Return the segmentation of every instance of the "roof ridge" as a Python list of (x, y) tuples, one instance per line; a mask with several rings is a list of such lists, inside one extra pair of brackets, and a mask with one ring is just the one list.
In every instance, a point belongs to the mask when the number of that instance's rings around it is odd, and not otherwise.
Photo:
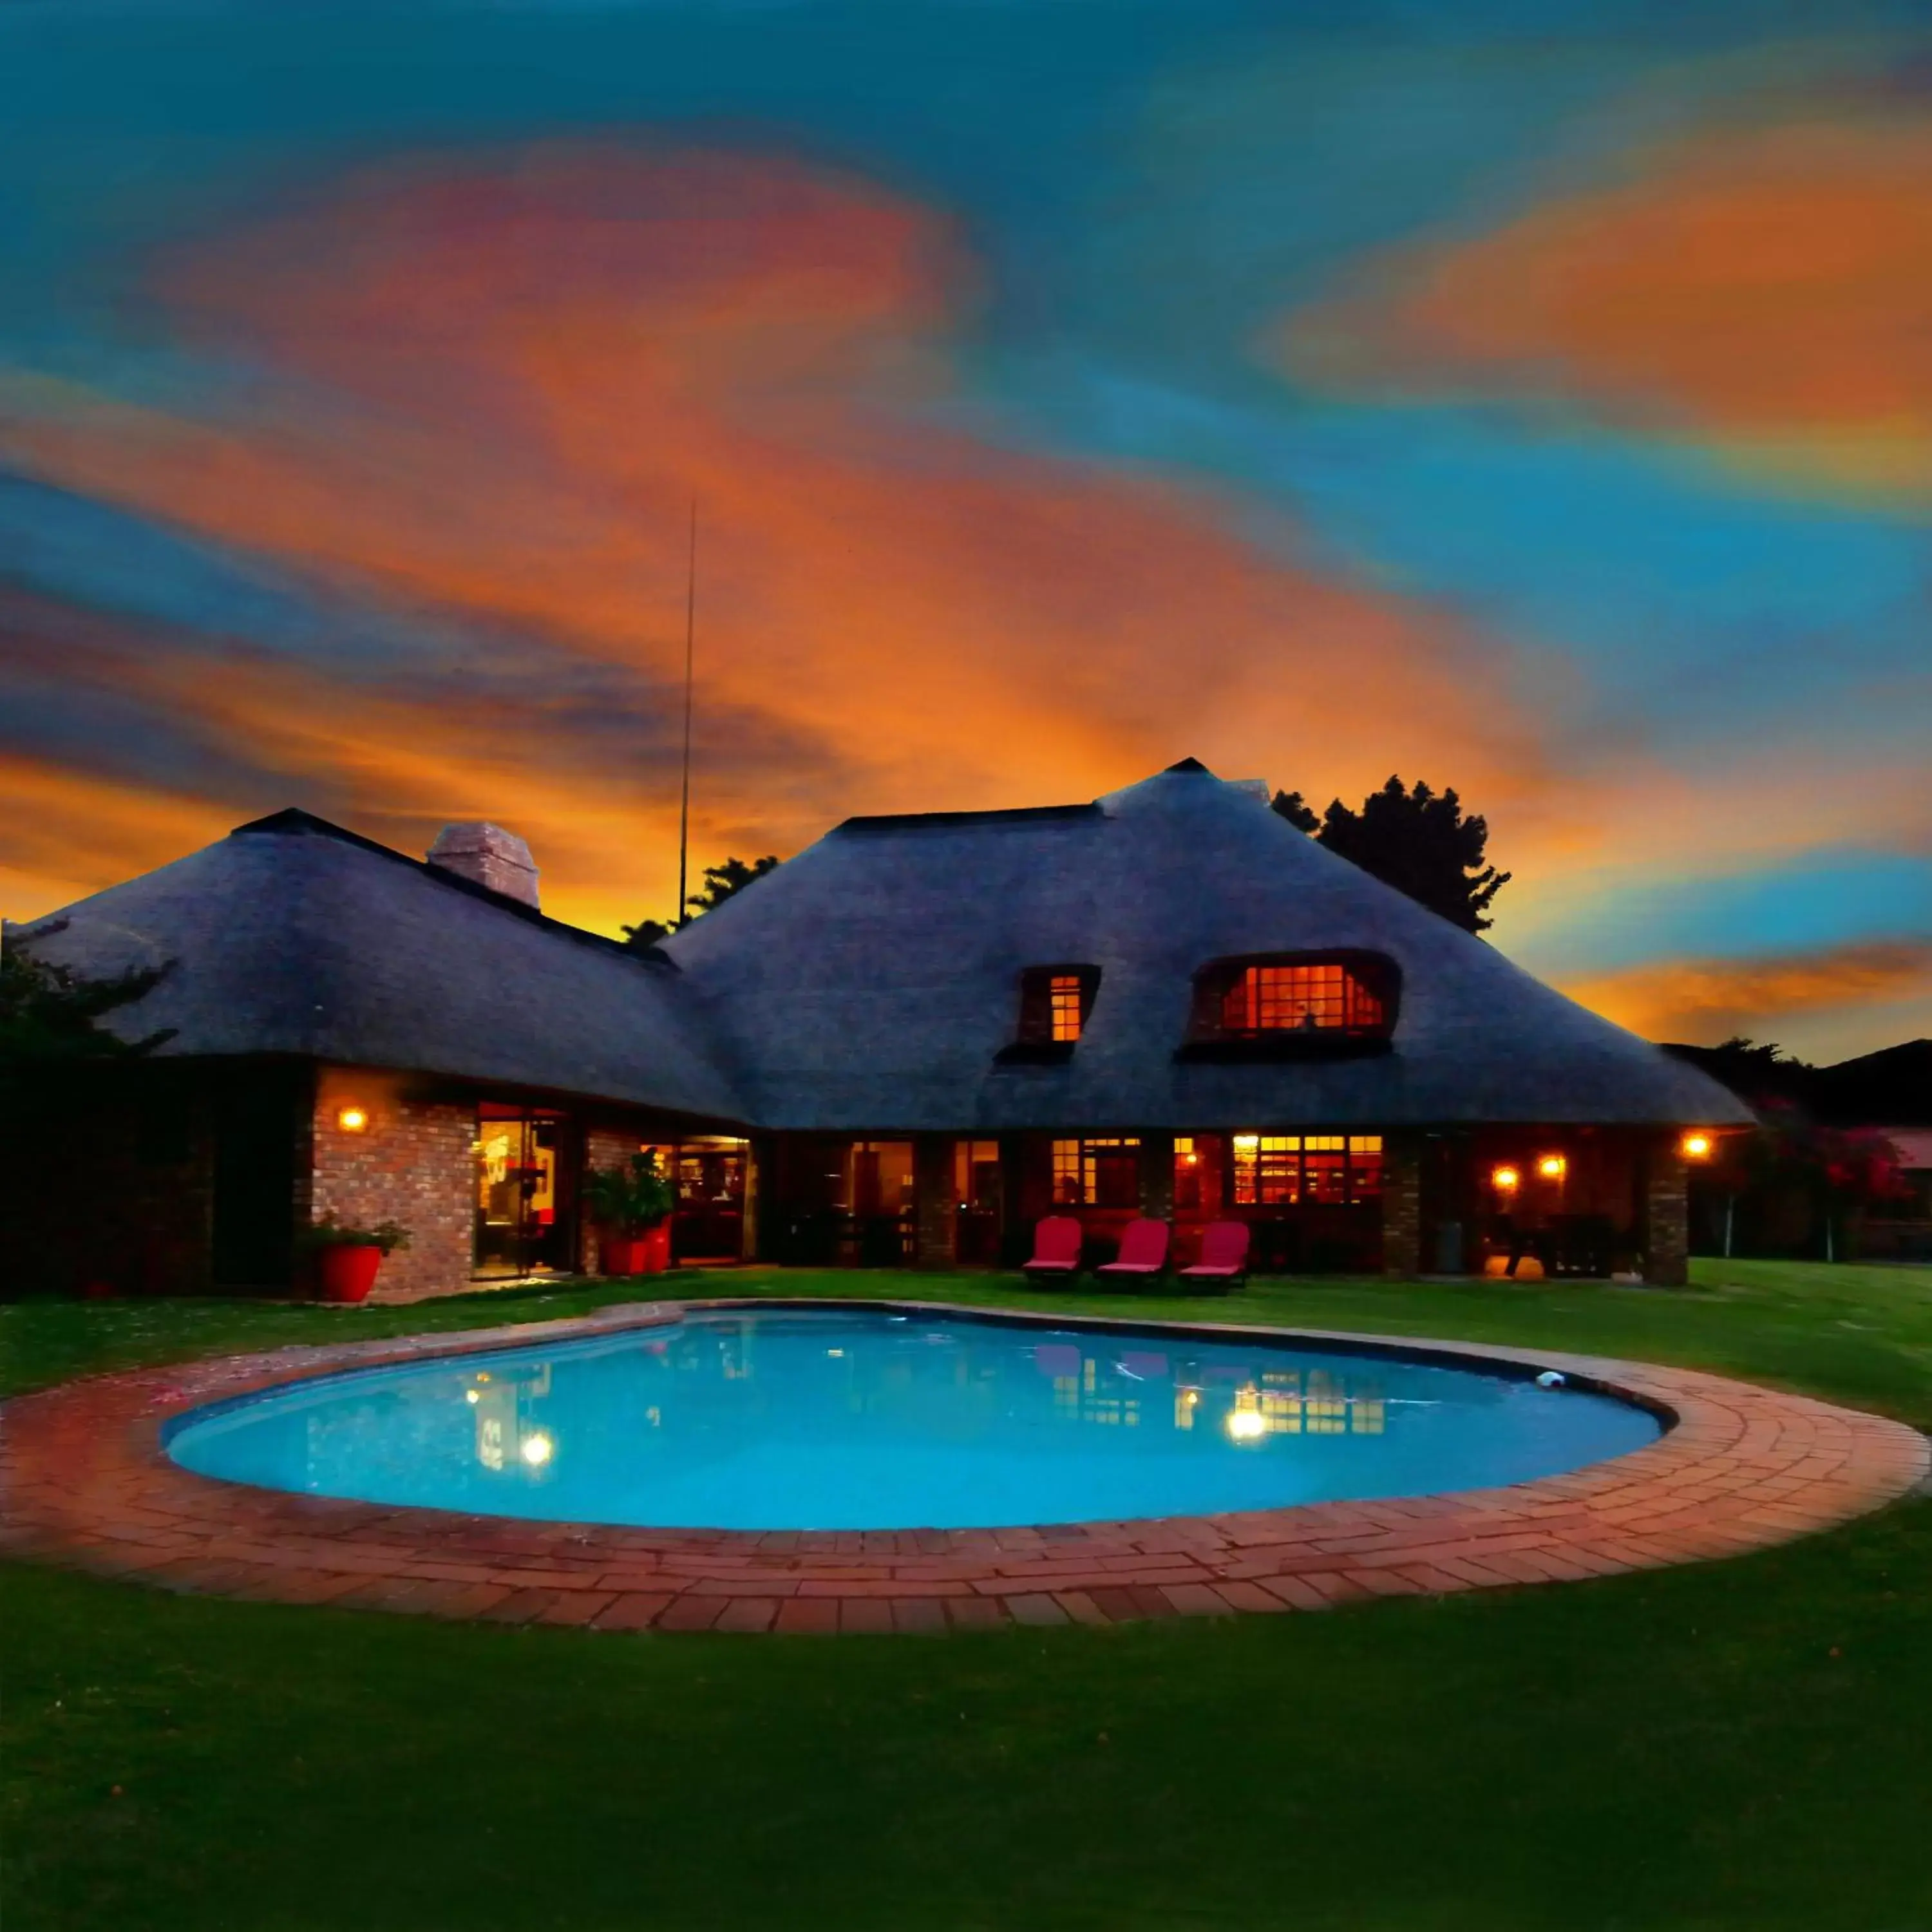
[(425, 860), (420, 860), (297, 806), (291, 806), (232, 828), (228, 836), (316, 836), (332, 839), (412, 869), (437, 885), (453, 890), (570, 940), (618, 954), (650, 970), (679, 973), (682, 970), (669, 956), (654, 949), (648, 953), (634, 950), (626, 941), (565, 922), (515, 897), (500, 892)]
[(1036, 807), (900, 814), (855, 815), (832, 827), (828, 836), (846, 833), (920, 829), (940, 829), (971, 825), (1086, 820), (1106, 818), (1104, 808), (1095, 801), (1084, 803)]

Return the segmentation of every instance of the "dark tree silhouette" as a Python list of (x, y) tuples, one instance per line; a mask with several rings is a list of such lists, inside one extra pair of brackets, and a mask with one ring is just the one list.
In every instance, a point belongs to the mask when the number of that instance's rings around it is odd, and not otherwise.
[(646, 952), (668, 936), (672, 928), (665, 923), (655, 920), (646, 919), (636, 926), (626, 926), (622, 928), (627, 950), (640, 954)]
[(1511, 875), (1484, 862), (1488, 827), (1482, 815), (1465, 817), (1454, 788), (1438, 796), (1421, 780), (1409, 790), (1393, 775), (1382, 789), (1367, 796), (1359, 813), (1334, 799), (1319, 821), (1299, 792), (1278, 792), (1272, 804), (1278, 813), (1319, 843), (1468, 932), (1480, 934), (1493, 922), (1484, 914)]
[[(688, 897), (688, 917), (713, 910), (777, 867), (780, 862), (775, 855), (766, 855), (749, 862), (728, 856), (720, 865), (705, 868), (704, 890)], [(669, 936), (674, 926), (647, 918), (634, 926), (623, 926), (626, 946), (632, 952), (644, 953)]]
[[(88, 978), (74, 970), (38, 958), (18, 940), (0, 950), (0, 1088), (34, 1076), (59, 1072), (76, 1062), (133, 1058), (147, 1054), (174, 1035), (168, 1028), (130, 1042), (104, 1029), (98, 1023), (106, 1014), (140, 999), (164, 977), (170, 967), (129, 970), (110, 978)], [(64, 921), (38, 928), (30, 938), (44, 939), (62, 929)]]
[(704, 890), (688, 897), (687, 904), (698, 914), (713, 910), (777, 867), (779, 862), (776, 855), (765, 855), (749, 863), (729, 856), (718, 866), (705, 868)]

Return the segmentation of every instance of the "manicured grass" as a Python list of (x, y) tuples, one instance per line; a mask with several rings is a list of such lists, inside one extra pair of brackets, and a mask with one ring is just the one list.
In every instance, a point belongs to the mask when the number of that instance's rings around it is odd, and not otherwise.
[[(469, 1928), (1912, 1928), (1932, 1924), (1924, 1826), (1932, 1768), (1932, 1503), (1916, 1502), (1835, 1533), (1747, 1558), (1606, 1581), (1282, 1617), (909, 1640), (597, 1636), (180, 1598), (16, 1565), (0, 1571), (6, 1662), (7, 1927)], [(1932, 1423), (1932, 1270), (1710, 1263), (1694, 1292), (1333, 1282), (1260, 1286), (1226, 1304), (1148, 1300), (1144, 1312), (1527, 1342), (1712, 1366)], [(146, 1359), (564, 1313), (639, 1294), (635, 1286), (565, 1288), (398, 1310), (338, 1311), (209, 1304), (22, 1304), (0, 1310), (0, 1353), (10, 1387)], [(989, 1279), (757, 1274), (667, 1280), (662, 1292), (874, 1293), (1040, 1306), (1037, 1292)], [(1054, 1297), (1054, 1306), (1142, 1311), (1114, 1298)]]

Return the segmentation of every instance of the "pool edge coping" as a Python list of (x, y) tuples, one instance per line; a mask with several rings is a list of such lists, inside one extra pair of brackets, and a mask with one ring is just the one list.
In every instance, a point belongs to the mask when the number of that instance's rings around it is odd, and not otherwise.
[[(1568, 1580), (1742, 1553), (1848, 1521), (1912, 1492), (1932, 1469), (1932, 1442), (1902, 1422), (1702, 1372), (1553, 1350), (1234, 1322), (1176, 1321), (906, 1299), (725, 1296), (618, 1304), (584, 1317), (276, 1350), (86, 1376), (0, 1405), (0, 1552), (207, 1594), (608, 1629), (906, 1632), (1322, 1609), (1347, 1600)], [(356, 1371), (674, 1325), (690, 1314), (776, 1310), (873, 1312), (1155, 1336), (1316, 1344), (1340, 1352), (1533, 1375), (1545, 1369), (1657, 1414), (1666, 1426), (1654, 1442), (1568, 1474), (1490, 1489), (1204, 1515), (977, 1530), (777, 1532), (653, 1529), (556, 1522), (319, 1498), (196, 1476), (168, 1458), (164, 1441), (191, 1412)]]

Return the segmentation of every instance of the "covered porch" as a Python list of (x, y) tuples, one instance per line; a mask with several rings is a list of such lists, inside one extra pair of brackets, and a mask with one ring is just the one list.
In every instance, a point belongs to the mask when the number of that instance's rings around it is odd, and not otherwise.
[(1187, 1134), (1148, 1130), (1085, 1135), (776, 1136), (765, 1156), (766, 1214), (760, 1258), (796, 1265), (1014, 1268), (1027, 1257), (1036, 1223), (1048, 1214), (1073, 1215), (1082, 1224), (1086, 1265), (1112, 1259), (1126, 1223), (1142, 1215), (1170, 1223), (1173, 1266), (1195, 1262), (1205, 1228), (1218, 1220), (1249, 1223), (1256, 1273), (1607, 1278), (1619, 1274), (1672, 1283), (1684, 1279), (1685, 1158), (1677, 1131), (1565, 1124), (1365, 1131), (1216, 1129)]

